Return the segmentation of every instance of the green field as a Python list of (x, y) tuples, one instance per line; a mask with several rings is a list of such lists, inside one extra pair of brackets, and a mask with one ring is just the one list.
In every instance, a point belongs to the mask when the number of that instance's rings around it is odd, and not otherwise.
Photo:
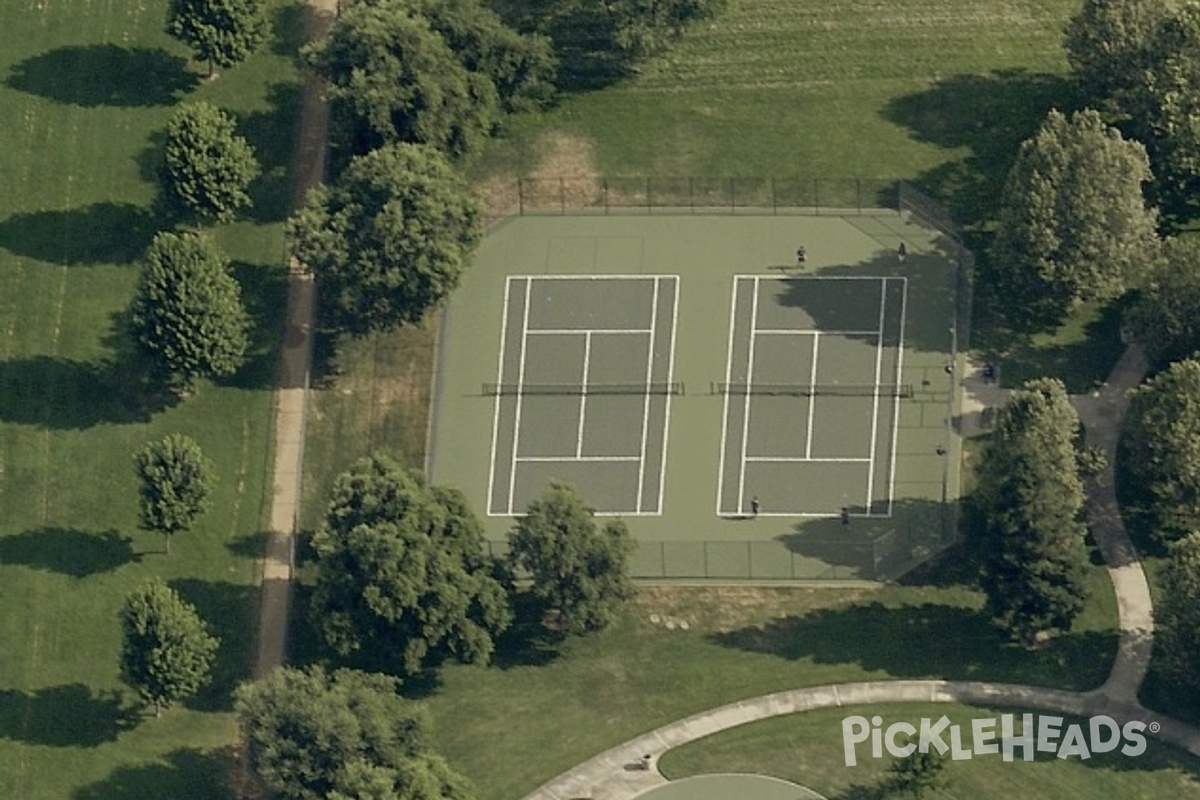
[[(1020, 710), (949, 704), (920, 704), (841, 708), (821, 710), (754, 723), (708, 737), (672, 751), (659, 762), (662, 772), (672, 779), (711, 772), (746, 772), (770, 774), (805, 785), (834, 800), (872, 797), (868, 790), (883, 782), (892, 757), (871, 758), (869, 743), (858, 745), (855, 766), (846, 767), (842, 736), (842, 720), (850, 715), (883, 716), (885, 726), (900, 720), (916, 725), (923, 717), (937, 721), (943, 714), (962, 727), (964, 747), (970, 747), (972, 719), (998, 720), (1002, 714), (1014, 714), (1019, 722)], [(1200, 760), (1147, 738), (1147, 752), (1133, 758), (1116, 753), (1095, 753), (1086, 761), (1077, 757), (1060, 760), (1049, 753), (1039, 753), (1032, 763), (1024, 762), (1018, 749), (1012, 762), (1005, 762), (1000, 755), (979, 755), (946, 764), (946, 787), (928, 794), (929, 800), (958, 800), (1014, 796), (1036, 800), (1058, 800), (1079, 797), (1118, 797), (1124, 800), (1150, 800), (1163, 797), (1200, 798), (1200, 787), (1192, 777), (1200, 767)]]
[[(299, 9), (283, 2), (275, 6), (276, 37), (263, 53), (211, 83), (162, 30), (166, 4), (71, 0), (60, 3), (9, 3), (0, 8), (0, 124), (8, 134), (0, 159), (5, 188), (0, 203), (0, 614), (0, 796), (46, 800), (227, 796), (223, 750), (234, 741), (227, 691), (246, 674), (253, 639), (255, 574), (269, 461), (271, 402), (283, 294), (281, 221), (289, 204), (298, 74), (288, 53), (297, 44)], [(200, 96), (231, 110), (265, 164), (250, 219), (215, 232), (232, 259), (257, 325), (255, 352), (245, 371), (220, 387), (204, 385), (184, 401), (164, 409), (138, 396), (118, 318), (130, 301), (137, 276), (136, 260), (156, 230), (168, 225), (154, 210), (160, 136), (175, 102)], [(213, 685), (185, 707), (146, 719), (118, 679), (119, 609), (125, 594), (150, 575), (164, 577), (209, 620), (224, 640)], [(147, 439), (178, 431), (194, 436), (217, 466), (218, 481), (210, 512), (165, 555), (162, 540), (138, 529), (132, 455)]]

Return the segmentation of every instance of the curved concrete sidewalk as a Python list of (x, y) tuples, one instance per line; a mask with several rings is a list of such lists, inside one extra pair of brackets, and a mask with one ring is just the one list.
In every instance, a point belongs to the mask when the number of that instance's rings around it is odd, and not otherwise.
[[(1088, 515), (1091, 532), (1105, 559), (1118, 601), (1120, 642), (1109, 677), (1101, 687), (1086, 693), (1004, 683), (900, 680), (854, 683), (796, 689), (748, 699), (705, 711), (661, 727), (615, 747), (575, 767), (526, 796), (525, 800), (571, 800), (588, 797), (597, 800), (628, 800), (666, 780), (657, 770), (657, 759), (671, 749), (735, 726), (781, 715), (841, 706), (917, 702), (956, 702), (1051, 711), (1082, 717), (1107, 715), (1122, 723), (1135, 720), (1159, 726), (1153, 736), (1200, 756), (1200, 730), (1143, 708), (1136, 697), (1148, 668), (1153, 638), (1153, 610), (1147, 581), (1132, 544), (1124, 528), (1115, 497), (1114, 462), (1128, 391), (1141, 382), (1148, 366), (1139, 348), (1129, 347), (1118, 362), (1103, 387), (1093, 394), (1072, 397), (1085, 429), (1088, 444), (1105, 450), (1109, 467), (1088, 486)], [(638, 768), (645, 755), (651, 756), (652, 770)]]

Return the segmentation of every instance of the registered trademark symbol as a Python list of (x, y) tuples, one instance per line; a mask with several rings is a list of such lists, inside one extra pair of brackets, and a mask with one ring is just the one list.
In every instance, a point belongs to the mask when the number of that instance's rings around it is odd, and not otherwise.
[(1149, 731), (1153, 734), (1160, 732), (1161, 727), (1160, 723), (1156, 722), (1151, 722), (1148, 727)]

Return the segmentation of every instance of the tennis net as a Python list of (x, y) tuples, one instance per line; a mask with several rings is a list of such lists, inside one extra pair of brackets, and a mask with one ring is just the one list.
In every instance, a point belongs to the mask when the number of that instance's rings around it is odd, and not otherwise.
[(486, 396), (509, 395), (562, 395), (571, 396), (594, 395), (685, 395), (685, 388), (683, 382), (628, 382), (630, 383), (576, 384), (522, 383), (483, 383), (482, 394)]
[(819, 385), (801, 384), (746, 383), (717, 383), (712, 385), (712, 394), (745, 396), (750, 395), (802, 396), (831, 396), (852, 397), (856, 396), (871, 397), (875, 396), (908, 398), (913, 396), (913, 388), (911, 384), (883, 384), (875, 385), (825, 384)]

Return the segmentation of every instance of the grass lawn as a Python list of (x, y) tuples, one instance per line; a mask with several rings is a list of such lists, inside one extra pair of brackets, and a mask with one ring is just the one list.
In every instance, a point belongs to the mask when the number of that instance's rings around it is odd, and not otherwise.
[[(269, 463), (271, 399), (283, 296), (281, 224), (289, 196), (298, 74), (289, 55), (299, 33), (297, 8), (276, 2), (277, 37), (264, 52), (213, 82), (202, 81), (204, 68), (188, 62), (184, 49), (161, 32), (167, 4), (68, 0), (52, 4), (7, 4), (0, 9), (0, 126), (9, 133), (0, 160), (6, 190), (0, 200), (0, 619), (0, 796), (27, 799), (215, 798), (229, 796), (221, 751), (234, 741), (227, 691), (246, 674), (253, 641), (255, 571)], [(252, 361), (242, 373), (220, 387), (205, 385), (183, 402), (163, 409), (138, 398), (115, 318), (128, 306), (137, 279), (137, 259), (155, 232), (168, 224), (153, 211), (156, 160), (162, 132), (175, 102), (202, 96), (232, 111), (264, 162), (265, 176), (255, 189), (257, 204), (249, 219), (214, 233), (232, 258), (258, 326)], [(146, 720), (118, 679), (119, 609), (126, 593), (149, 576), (163, 576), (208, 619), (224, 640), (213, 685), (184, 707)], [(218, 481), (210, 512), (165, 555), (162, 540), (137, 529), (132, 455), (147, 439), (178, 431), (194, 436), (217, 466)]]
[(1088, 579), (1095, 598), (1074, 633), (1033, 654), (1005, 644), (981, 612), (982, 596), (958, 586), (887, 587), (879, 590), (711, 588), (643, 588), (628, 614), (610, 631), (555, 647), (532, 641), (521, 631), (502, 644), (494, 668), (448, 666), (437, 685), (410, 687), (424, 696), (435, 721), (434, 745), (476, 784), (481, 800), (513, 800), (579, 762), (629, 738), (697, 711), (747, 697), (797, 687), (868, 679), (911, 678), (989, 679), (1077, 689), (1093, 688), (1105, 679), (1115, 650), (1114, 599), (1104, 572), (1093, 568)]
[[(847, 715), (882, 716), (884, 727), (900, 720), (918, 726), (922, 717), (937, 721), (943, 714), (962, 727), (963, 747), (971, 747), (971, 719), (998, 720), (1002, 714), (1020, 715), (1020, 709), (991, 708), (951, 704), (908, 704), (820, 710), (762, 721), (725, 731), (671, 751), (659, 763), (664, 774), (673, 779), (703, 773), (745, 772), (771, 775), (800, 783), (834, 800), (866, 800), (880, 796), (869, 791), (885, 781), (892, 758), (871, 759), (869, 742), (858, 746), (856, 766), (845, 765), (841, 723)], [(1200, 798), (1200, 784), (1192, 777), (1200, 767), (1200, 760), (1147, 737), (1148, 751), (1134, 758), (1115, 753), (1095, 753), (1087, 761), (1076, 757), (1058, 761), (1052, 753), (1039, 753), (1033, 762), (1025, 763), (1018, 749), (1012, 762), (1005, 762), (1000, 755), (979, 755), (959, 761), (946, 761), (944, 787), (927, 795), (931, 800), (964, 800), (977, 797), (1019, 797), (1031, 800), (1058, 800), (1062, 798), (1117, 797), (1127, 800), (1150, 800), (1163, 797)]]

